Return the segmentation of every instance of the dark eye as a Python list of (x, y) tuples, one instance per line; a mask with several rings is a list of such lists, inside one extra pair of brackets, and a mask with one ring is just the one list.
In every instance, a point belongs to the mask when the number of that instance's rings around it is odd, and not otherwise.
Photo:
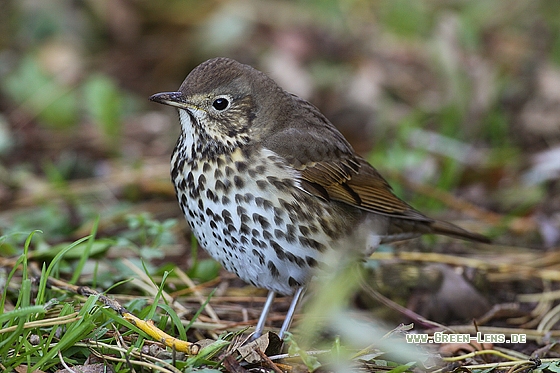
[(220, 98), (215, 99), (212, 105), (216, 110), (221, 111), (226, 109), (229, 105), (229, 101), (225, 98), (222, 97)]

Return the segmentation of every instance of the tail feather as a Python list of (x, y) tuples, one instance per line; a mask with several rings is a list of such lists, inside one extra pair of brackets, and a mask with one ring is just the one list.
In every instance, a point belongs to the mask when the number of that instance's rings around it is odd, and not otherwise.
[(436, 220), (430, 224), (432, 231), (431, 233), (436, 234), (444, 235), (467, 240), (490, 244), (491, 240), (487, 237), (483, 235), (471, 232), (457, 226), (451, 223)]

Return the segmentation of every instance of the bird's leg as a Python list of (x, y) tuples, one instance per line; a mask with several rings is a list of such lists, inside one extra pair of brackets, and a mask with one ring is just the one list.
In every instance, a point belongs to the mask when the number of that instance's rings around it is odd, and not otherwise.
[(301, 287), (296, 290), (291, 303), (279, 333), (278, 335), (281, 341), (282, 340), (285, 333), (289, 328), (293, 319), (295, 313), (296, 307), (303, 293), (304, 288), (302, 287)]
[(266, 321), (274, 300), (275, 296), (275, 292), (271, 290), (268, 294), (266, 301), (264, 305), (256, 327), (255, 331), (251, 337), (251, 340), (254, 340), (258, 338), (262, 335)]

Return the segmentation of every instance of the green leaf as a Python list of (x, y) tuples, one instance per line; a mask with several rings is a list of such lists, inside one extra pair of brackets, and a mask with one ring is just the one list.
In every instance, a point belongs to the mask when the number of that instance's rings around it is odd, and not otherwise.
[(85, 109), (87, 113), (112, 145), (118, 144), (121, 133), (121, 118), (123, 111), (121, 93), (113, 80), (106, 76), (99, 74), (90, 77), (83, 86), (83, 91), (85, 102)]
[(380, 3), (379, 15), (382, 24), (388, 29), (398, 35), (405, 37), (417, 37), (426, 34), (430, 28), (430, 18), (425, 3), (420, 1), (396, 0), (387, 0)]
[(221, 265), (213, 259), (205, 259), (197, 262), (188, 272), (188, 274), (191, 278), (199, 280), (203, 282), (209, 281), (217, 277), (221, 268)]
[[(30, 306), (20, 307), (11, 311), (0, 314), (0, 324), (2, 324), (8, 320), (17, 320), (15, 319), (21, 320), (21, 319), (31, 315), (43, 314), (46, 313), (45, 307), (41, 305), (37, 305), (35, 306)], [(30, 281), (31, 280), (25, 280)]]
[(59, 83), (51, 76), (45, 74), (42, 70), (36, 57), (32, 55), (27, 55), (22, 61), (16, 70), (5, 78), (0, 86), (8, 96), (20, 105), (20, 107), (35, 116), (41, 121), (53, 127), (60, 128), (65, 128), (75, 124), (78, 117), (78, 106), (79, 102), (77, 97), (74, 93), (73, 88)]
[(306, 365), (308, 369), (312, 372), (317, 369), (322, 365), (317, 358), (308, 354), (304, 349), (300, 348), (293, 338), (290, 333), (286, 333), (285, 341), (289, 344), (288, 353), (290, 356), (299, 355), (302, 362)]
[[(557, 362), (552, 362), (547, 365), (546, 368), (548, 370), (554, 373), (560, 373), (560, 361), (555, 361)], [(542, 367), (540, 368), (544, 369), (544, 367)]]
[(188, 365), (194, 367), (211, 363), (208, 359), (216, 354), (221, 351), (224, 347), (228, 346), (231, 342), (221, 339), (219, 339), (207, 346), (201, 349), (198, 354), (191, 357), (187, 360)]
[[(114, 243), (114, 241), (110, 239), (98, 239), (93, 242), (82, 242), (66, 252), (64, 256), (65, 259), (73, 260), (82, 258), (83, 256), (87, 254), (91, 257), (99, 256), (107, 251)], [(70, 245), (70, 243), (61, 243), (44, 250), (34, 252), (34, 259), (43, 260), (50, 260)]]
[(402, 365), (400, 365), (394, 368), (387, 372), (388, 373), (400, 373), (413, 370), (411, 368), (417, 364), (414, 362), (409, 362), (409, 363)]

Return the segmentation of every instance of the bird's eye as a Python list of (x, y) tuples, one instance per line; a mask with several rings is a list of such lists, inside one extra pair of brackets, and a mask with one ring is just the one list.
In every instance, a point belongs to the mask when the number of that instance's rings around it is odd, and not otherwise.
[(221, 97), (216, 99), (215, 99), (212, 104), (212, 105), (216, 110), (221, 111), (222, 111), (229, 107), (229, 103), (228, 99)]

